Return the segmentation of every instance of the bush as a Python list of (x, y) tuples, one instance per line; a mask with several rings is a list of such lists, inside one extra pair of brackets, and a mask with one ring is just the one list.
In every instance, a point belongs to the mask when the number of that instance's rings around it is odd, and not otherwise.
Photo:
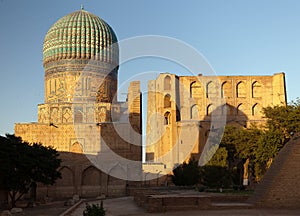
[(103, 207), (103, 201), (101, 201), (100, 207), (99, 204), (95, 204), (89, 205), (87, 202), (86, 207), (86, 208), (83, 212), (83, 216), (105, 216), (105, 209)]
[(173, 170), (173, 174), (172, 179), (173, 183), (177, 186), (191, 186), (196, 185), (199, 181), (199, 171), (198, 162), (192, 158), (191, 158), (188, 163), (185, 162)]
[(207, 165), (202, 167), (201, 168), (201, 173), (202, 181), (201, 183), (205, 186), (209, 187), (210, 188), (229, 188), (232, 182), (231, 179), (230, 171), (225, 168), (220, 166), (215, 166)]

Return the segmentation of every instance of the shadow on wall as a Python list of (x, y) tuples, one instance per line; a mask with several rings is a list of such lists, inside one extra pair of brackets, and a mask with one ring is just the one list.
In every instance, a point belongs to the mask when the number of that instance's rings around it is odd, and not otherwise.
[(199, 160), (201, 154), (205, 153), (204, 151), (208, 151), (211, 147), (215, 145), (219, 145), (222, 138), (224, 129), (226, 125), (231, 125), (240, 128), (240, 127), (247, 128), (248, 118), (244, 111), (244, 105), (239, 103), (238, 107), (235, 107), (226, 103), (223, 105), (216, 108), (211, 104), (207, 106), (206, 115), (203, 120), (200, 120), (199, 142), (198, 151), (200, 154), (190, 154), (194, 159)]
[[(47, 197), (57, 199), (69, 198), (76, 194), (77, 194), (81, 197), (93, 197), (106, 196), (111, 197), (118, 196), (126, 194), (126, 187), (129, 183), (127, 181), (113, 177), (97, 168), (88, 158), (85, 154), (74, 153), (68, 152), (60, 152), (60, 157), (62, 160), (61, 167), (58, 169), (61, 173), (62, 178), (58, 180), (53, 186), (46, 187), (42, 185), (38, 185), (37, 190), (37, 199), (41, 200)], [(116, 166), (112, 168), (111, 172), (118, 172), (118, 163)]]

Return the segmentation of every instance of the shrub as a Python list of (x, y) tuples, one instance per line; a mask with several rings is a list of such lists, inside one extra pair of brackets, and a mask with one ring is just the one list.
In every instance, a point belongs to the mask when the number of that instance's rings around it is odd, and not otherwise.
[(198, 183), (199, 181), (199, 171), (198, 162), (192, 158), (191, 158), (188, 163), (185, 162), (173, 170), (173, 174), (172, 179), (173, 183), (178, 186), (192, 186)]
[(99, 204), (95, 204), (89, 205), (87, 202), (86, 207), (86, 208), (83, 212), (83, 216), (105, 216), (105, 209), (103, 207), (103, 202), (102, 200), (100, 206)]

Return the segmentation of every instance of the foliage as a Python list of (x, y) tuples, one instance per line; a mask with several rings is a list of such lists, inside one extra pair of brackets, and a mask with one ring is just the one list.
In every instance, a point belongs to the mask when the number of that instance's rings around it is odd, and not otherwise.
[(228, 156), (228, 152), (225, 147), (221, 147), (219, 148), (218, 148), (216, 152), (211, 159), (207, 164), (207, 165), (223, 167), (223, 168), (227, 168), (228, 166), (228, 162), (227, 160)]
[(300, 101), (298, 98), (296, 101), (292, 101), (289, 105), (285, 106), (283, 106), (267, 107), (263, 109), (264, 114), (267, 119), (267, 130), (276, 131), (278, 131), (284, 135), (285, 141), (286, 141), (296, 132), (300, 131)]
[(193, 158), (191, 158), (188, 163), (185, 162), (177, 167), (173, 170), (172, 180), (175, 185), (182, 186), (189, 186), (197, 184), (199, 181), (199, 172), (198, 161), (197, 161)]
[(57, 169), (60, 165), (61, 160), (57, 158), (59, 155), (56, 150), (50, 147), (46, 147), (36, 143), (32, 144), (25, 142), (19, 137), (7, 134), (6, 137), (0, 137), (0, 175), (2, 179), (0, 187), (8, 192), (12, 202), (12, 207), (14, 207), (18, 199), (23, 195), (28, 192), (31, 186), (39, 182), (46, 185), (50, 185), (54, 184), (56, 179), (60, 178), (61, 176)]
[(174, 170), (173, 182), (177, 185), (187, 185), (193, 173), (194, 179), (200, 179), (200, 183), (208, 187), (226, 187), (231, 185), (237, 187), (242, 187), (242, 179), (245, 174), (259, 181), (267, 170), (278, 153), (295, 133), (300, 132), (300, 100), (298, 99), (285, 106), (279, 106), (263, 108), (264, 119), (266, 117), (266, 124), (257, 126), (252, 124), (248, 129), (240, 126), (226, 125), (220, 145), (216, 145), (210, 150), (215, 151), (214, 155), (206, 165), (198, 169), (196, 168), (197, 161), (190, 164), (185, 163), (181, 165)]
[(227, 188), (232, 184), (230, 172), (226, 167), (210, 165), (206, 165), (201, 168), (201, 183), (206, 186), (212, 188)]
[(201, 182), (200, 183), (205, 186), (212, 188), (228, 188), (231, 184), (231, 177), (230, 172), (228, 169), (228, 150), (224, 147), (219, 147), (213, 156), (207, 164), (200, 169)]
[(103, 202), (102, 200), (100, 206), (99, 204), (95, 204), (89, 205), (87, 202), (86, 207), (86, 208), (83, 212), (83, 216), (105, 216), (105, 209), (103, 207)]

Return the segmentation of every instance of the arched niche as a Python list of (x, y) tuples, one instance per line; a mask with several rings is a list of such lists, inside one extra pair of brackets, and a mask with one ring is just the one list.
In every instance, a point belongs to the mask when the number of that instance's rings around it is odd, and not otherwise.
[(246, 86), (245, 82), (241, 81), (239, 82), (238, 83), (236, 87), (236, 94), (237, 98), (245, 98), (246, 96)]
[(228, 98), (232, 97), (232, 85), (228, 82), (226, 81), (222, 83), (221, 90), (221, 97), (224, 98)]
[(200, 98), (202, 95), (202, 89), (200, 83), (196, 81), (195, 81), (191, 83), (190, 86), (190, 97), (193, 98)]
[(193, 119), (199, 119), (199, 106), (195, 104), (191, 107), (190, 114), (190, 118)]
[(82, 185), (85, 186), (97, 186), (101, 185), (101, 173), (98, 169), (93, 166), (89, 166), (89, 167), (85, 169), (82, 173)]
[(164, 98), (164, 108), (170, 108), (171, 106), (171, 96), (168, 94), (166, 94)]
[(74, 184), (74, 173), (72, 169), (66, 166), (64, 166), (60, 168), (59, 171), (61, 173), (61, 177), (63, 178), (57, 180), (55, 184), (57, 186), (73, 186)]
[(170, 112), (166, 112), (164, 115), (164, 125), (168, 125), (172, 122), (170, 122), (171, 118), (171, 116)]
[(164, 79), (164, 90), (171, 90), (171, 78), (168, 74)]
[(261, 84), (257, 81), (256, 81), (252, 83), (252, 97), (255, 98), (260, 98), (262, 95), (262, 89)]

